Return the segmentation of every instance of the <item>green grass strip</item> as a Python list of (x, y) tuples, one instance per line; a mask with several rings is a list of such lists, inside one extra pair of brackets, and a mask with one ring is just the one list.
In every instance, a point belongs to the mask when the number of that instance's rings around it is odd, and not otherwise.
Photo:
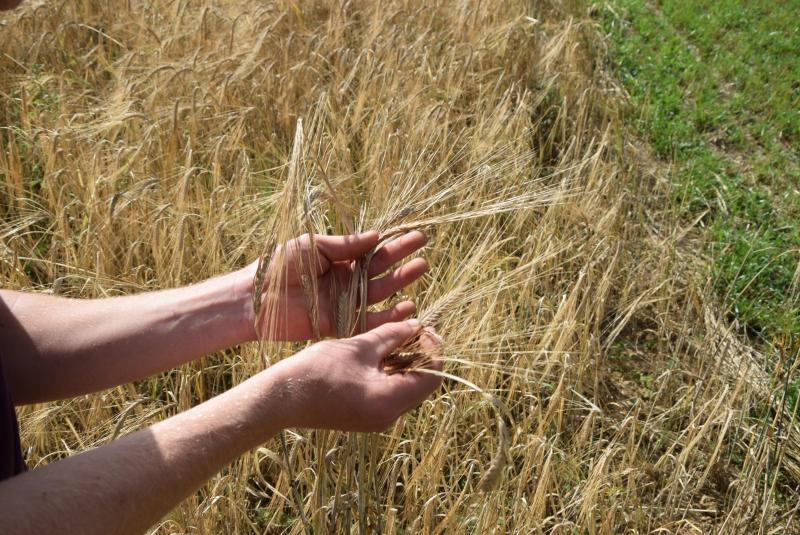
[(676, 207), (689, 219), (707, 211), (703, 221), (714, 263), (712, 275), (718, 294), (749, 333), (767, 343), (795, 343), (800, 335), (800, 302), (796, 288), (800, 245), (800, 164), (800, 18), (800, 2), (674, 0), (646, 3), (629, 0), (613, 0), (594, 10), (610, 41), (610, 65), (632, 98), (629, 122), (634, 131), (649, 142), (658, 158), (671, 163)]

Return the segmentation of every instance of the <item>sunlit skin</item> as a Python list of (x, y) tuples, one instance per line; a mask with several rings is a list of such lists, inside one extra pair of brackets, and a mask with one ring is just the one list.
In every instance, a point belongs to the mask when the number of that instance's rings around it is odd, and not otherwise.
[[(315, 241), (318, 251), (316, 268), (319, 312), (319, 329), (322, 337), (334, 336), (334, 312), (336, 304), (331, 302), (332, 288), (336, 279), (342, 284), (350, 279), (352, 272), (352, 260), (365, 254), (378, 244), (379, 234), (375, 231), (349, 236), (316, 236)], [(277, 324), (270, 329), (273, 338), (295, 341), (312, 338), (313, 334), (307, 311), (307, 300), (300, 279), (300, 274), (295, 267), (301, 265), (300, 259), (305, 258), (305, 265), (311, 265), (310, 256), (311, 240), (305, 235), (286, 244), (286, 278), (281, 282), (285, 285), (279, 294), (279, 301), (275, 303)], [(380, 302), (417, 279), (427, 270), (427, 262), (421, 258), (415, 259), (382, 276), (392, 265), (425, 245), (427, 236), (416, 230), (393, 240), (377, 251), (371, 260), (368, 271), (370, 278), (367, 300), (369, 305)], [(415, 311), (414, 303), (403, 301), (388, 309), (367, 314), (367, 329), (372, 328), (388, 321), (403, 319)], [(254, 262), (246, 269), (248, 285), (255, 275), (258, 262)], [(265, 321), (271, 315), (266, 311), (261, 314)], [(255, 337), (257, 332), (252, 332), (251, 336)], [(271, 264), (271, 269), (278, 267)]]

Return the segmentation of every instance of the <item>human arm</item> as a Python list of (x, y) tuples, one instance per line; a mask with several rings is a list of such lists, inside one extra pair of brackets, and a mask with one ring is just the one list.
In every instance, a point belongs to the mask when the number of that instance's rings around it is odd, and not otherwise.
[(3, 348), (3, 361), (12, 398), (18, 404), (61, 399), (133, 381), (172, 367), (207, 353), (245, 341), (250, 327), (246, 325), (249, 303), (238, 271), (197, 284), (175, 289), (102, 299), (71, 299), (47, 295), (0, 290), (0, 338)]
[[(361, 431), (378, 431), (386, 428), (403, 413), (417, 405), (439, 385), (439, 377), (414, 373), (388, 375), (381, 370), (381, 360), (419, 330), (418, 322), (386, 323), (372, 331), (349, 339), (320, 342), (273, 366), (226, 392), (190, 410), (109, 444), (0, 482), (0, 516), (3, 520), (3, 530), (10, 535), (22, 534), (77, 533), (88, 534), (141, 533), (156, 522), (215, 473), (238, 456), (265, 441), (284, 427), (306, 427)], [(424, 337), (423, 341), (435, 355), (436, 340)]]
[[(251, 298), (256, 262), (243, 269), (187, 287), (104, 299), (70, 299), (54, 296), (1, 290), (0, 295), (0, 344), (3, 348), (3, 361), (14, 403), (22, 404), (66, 398), (137, 380), (197, 358), (208, 353), (257, 338)], [(348, 236), (319, 236), (315, 242), (325, 263), (318, 273), (321, 288), (337, 273), (347, 269), (351, 260), (359, 257), (378, 243), (377, 232)], [(288, 314), (275, 333), (265, 333), (271, 338), (298, 340), (310, 338), (311, 332), (302, 289), (296, 284), (287, 286), (281, 306)], [(415, 259), (385, 276), (370, 281), (371, 302), (379, 301), (417, 279), (427, 267), (423, 259)], [(426, 237), (418, 232), (405, 235), (385, 245), (373, 258), (370, 270), (371, 276), (379, 275), (423, 245)], [(370, 314), (368, 327), (402, 319), (415, 312), (413, 303), (402, 302), (387, 310)], [(326, 292), (321, 292), (320, 312), (323, 326), (330, 325), (331, 306)], [(292, 241), (290, 251), (299, 252), (309, 244), (306, 236)], [(291, 254), (284, 259), (292, 269), (295, 260)], [(322, 336), (333, 333), (326, 327)]]

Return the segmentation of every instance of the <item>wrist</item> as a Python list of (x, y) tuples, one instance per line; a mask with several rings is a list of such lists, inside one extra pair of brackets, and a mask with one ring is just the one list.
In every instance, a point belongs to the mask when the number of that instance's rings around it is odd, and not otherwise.
[(252, 297), (254, 275), (255, 277), (256, 264), (251, 264), (246, 267), (233, 272), (227, 276), (231, 278), (233, 297), (236, 303), (238, 324), (238, 330), (242, 342), (256, 341), (258, 337), (255, 327), (255, 314)]
[(250, 431), (251, 441), (255, 445), (265, 442), (280, 430), (296, 426), (297, 408), (293, 394), (297, 386), (292, 377), (276, 364), (243, 382), (229, 392), (242, 399), (242, 412), (247, 422), (247, 426)]

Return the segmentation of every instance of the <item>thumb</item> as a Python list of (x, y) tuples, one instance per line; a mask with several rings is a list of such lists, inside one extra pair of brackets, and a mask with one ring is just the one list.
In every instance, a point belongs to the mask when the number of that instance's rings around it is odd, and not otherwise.
[(406, 321), (393, 323), (386, 323), (354, 338), (358, 339), (366, 343), (372, 348), (374, 356), (381, 359), (389, 354), (417, 333), (421, 327), (420, 322), (416, 319), (411, 319)]
[(338, 261), (352, 260), (361, 257), (378, 244), (379, 236), (378, 231), (368, 231), (363, 233), (340, 236), (316, 235), (314, 236), (319, 252), (325, 256), (328, 260), (333, 262)]

